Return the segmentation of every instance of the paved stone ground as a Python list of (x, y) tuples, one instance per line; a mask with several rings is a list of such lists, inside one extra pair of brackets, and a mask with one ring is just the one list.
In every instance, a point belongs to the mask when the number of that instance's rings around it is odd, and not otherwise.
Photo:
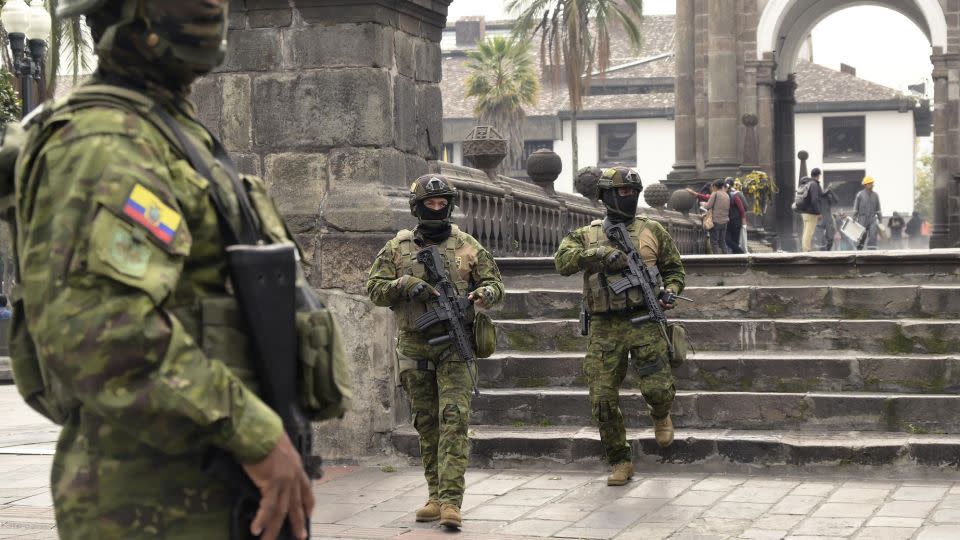
[[(456, 538), (460, 540), (567, 538), (635, 540), (682, 539), (823, 539), (839, 538), (889, 540), (901, 539), (960, 540), (960, 483), (949, 480), (881, 480), (875, 471), (867, 478), (842, 478), (835, 475), (775, 476), (759, 471), (753, 474), (690, 473), (652, 469), (639, 472), (629, 486), (607, 488), (603, 471), (568, 471), (476, 470), (468, 472), (464, 532), (454, 535), (429, 524), (415, 524), (412, 512), (426, 497), (421, 471), (415, 467), (329, 466), (325, 478), (315, 485), (318, 505), (313, 517), (313, 538), (396, 539), (407, 540)], [(0, 386), (0, 507), (0, 539), (36, 540), (57, 538), (47, 485), (55, 430), (19, 402), (12, 386)]]

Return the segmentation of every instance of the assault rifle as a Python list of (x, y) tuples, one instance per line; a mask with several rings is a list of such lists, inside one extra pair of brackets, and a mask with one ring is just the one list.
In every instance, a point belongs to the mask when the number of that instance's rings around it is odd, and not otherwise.
[[(635, 287), (639, 287), (648, 310), (648, 314), (630, 319), (634, 327), (652, 321), (657, 323), (666, 342), (670, 356), (674, 356), (674, 348), (667, 329), (667, 320), (664, 308), (660, 304), (659, 298), (655, 291), (659, 289), (661, 278), (659, 270), (656, 266), (646, 266), (632, 242), (629, 232), (624, 224), (620, 223), (614, 224), (608, 222), (605, 231), (608, 238), (627, 256), (628, 266), (624, 273), (624, 277), (608, 285), (614, 294), (621, 294)], [(675, 298), (691, 302), (694, 300), (676, 295), (671, 295)]]
[(459, 296), (453, 283), (447, 274), (445, 265), (437, 246), (431, 245), (420, 250), (417, 254), (417, 261), (424, 265), (428, 279), (440, 294), (433, 307), (415, 321), (417, 328), (422, 331), (442, 322), (446, 322), (448, 333), (428, 340), (429, 345), (436, 345), (451, 343), (460, 357), (466, 364), (471, 377), (474, 395), (479, 397), (480, 393), (472, 369), (475, 358), (472, 341), (464, 325), (472, 309), (472, 303), (467, 297)]
[[(227, 254), (232, 281), (241, 312), (249, 334), (262, 399), (281, 419), (286, 432), (303, 461), (305, 470), (310, 478), (319, 478), (322, 474), (320, 457), (313, 455), (311, 425), (296, 399), (300, 382), (296, 314), (297, 309), (314, 309), (322, 305), (311, 289), (297, 285), (296, 250), (292, 244), (278, 244), (262, 246), (241, 244), (227, 247)], [(227, 481), (237, 494), (231, 517), (230, 539), (247, 538), (249, 529), (259, 507), (261, 494), (241, 466), (227, 452), (217, 451), (209, 465), (210, 473)], [(286, 520), (277, 540), (295, 540), (295, 536)], [(307, 526), (309, 535), (310, 524), (308, 517)]]

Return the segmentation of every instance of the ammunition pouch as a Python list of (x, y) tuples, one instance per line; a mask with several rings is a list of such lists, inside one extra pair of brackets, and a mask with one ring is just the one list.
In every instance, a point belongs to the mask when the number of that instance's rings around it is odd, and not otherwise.
[(669, 323), (667, 326), (668, 335), (673, 346), (673, 353), (670, 359), (670, 365), (675, 368), (680, 366), (686, 361), (689, 350), (691, 347), (686, 329), (682, 324), (676, 323)]
[(350, 373), (347, 362), (343, 341), (338, 324), (328, 309), (321, 308), (308, 311), (301, 311), (296, 314), (296, 320), (299, 343), (299, 355), (301, 374), (301, 405), (308, 418), (313, 421), (325, 420), (342, 416), (348, 407), (352, 396)]
[(496, 330), (492, 320), (486, 313), (476, 313), (473, 325), (473, 342), (475, 354), (479, 358), (488, 358), (493, 355), (496, 349)]
[(645, 377), (651, 375), (660, 371), (665, 367), (666, 362), (662, 359), (657, 359), (656, 361), (636, 368), (637, 375), (640, 377)]

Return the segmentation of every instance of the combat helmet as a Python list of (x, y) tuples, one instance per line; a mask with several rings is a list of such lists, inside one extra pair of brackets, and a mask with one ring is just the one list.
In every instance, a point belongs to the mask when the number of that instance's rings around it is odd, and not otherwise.
[(411, 213), (415, 216), (423, 218), (419, 212), (421, 204), (425, 200), (436, 197), (443, 197), (447, 199), (449, 203), (446, 208), (446, 214), (444, 220), (449, 219), (452, 214), (455, 203), (456, 189), (451, 181), (447, 178), (438, 174), (430, 174), (419, 177), (410, 186), (409, 202)]
[[(634, 170), (626, 167), (619, 166), (605, 169), (598, 182), (598, 187), (600, 198), (607, 210), (607, 217), (614, 222), (629, 222), (634, 219), (639, 201), (639, 194), (643, 189), (642, 181), (638, 173)], [(634, 188), (634, 193), (624, 196), (619, 195), (617, 188), (625, 188)]]

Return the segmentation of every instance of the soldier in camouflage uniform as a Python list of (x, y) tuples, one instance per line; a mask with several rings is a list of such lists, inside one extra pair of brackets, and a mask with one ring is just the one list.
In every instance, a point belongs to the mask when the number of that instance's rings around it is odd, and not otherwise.
[[(441, 175), (427, 175), (417, 179), (411, 186), (409, 207), (420, 223), (416, 229), (400, 231), (378, 254), (369, 272), (367, 291), (374, 304), (393, 309), (399, 330), (397, 352), (400, 380), (410, 400), (413, 424), (419, 436), (421, 454), (429, 491), (429, 501), (415, 513), (417, 521), (441, 521), (442, 525), (454, 528), (461, 526), (460, 509), (464, 492), (464, 476), (469, 456), (468, 422), (470, 413), (472, 378), (467, 366), (449, 344), (429, 345), (428, 340), (447, 332), (442, 323), (422, 332), (417, 330), (414, 321), (427, 310), (428, 303), (439, 294), (426, 280), (425, 268), (415, 260), (420, 246), (437, 245), (446, 263), (447, 272), (460, 294), (468, 293), (475, 307), (487, 308), (502, 302), (503, 288), (499, 271), (493, 258), (474, 238), (450, 223), (456, 192), (451, 182)], [(476, 377), (476, 363), (471, 369)]]
[[(669, 446), (674, 439), (670, 411), (675, 392), (666, 343), (656, 323), (646, 323), (636, 328), (629, 320), (647, 312), (639, 287), (614, 295), (607, 285), (620, 278), (627, 265), (626, 256), (609, 241), (604, 231), (604, 221), (597, 220), (565, 237), (555, 255), (555, 266), (561, 275), (571, 275), (582, 271), (584, 304), (590, 318), (589, 341), (583, 367), (588, 386), (593, 416), (598, 425), (605, 454), (613, 469), (607, 485), (625, 485), (633, 475), (631, 448), (626, 439), (623, 417), (619, 403), (619, 388), (625, 377), (631, 356), (635, 371), (640, 379), (640, 388), (654, 422), (655, 439), (661, 447)], [(659, 267), (664, 287), (659, 300), (666, 309), (673, 308), (674, 296), (683, 290), (685, 276), (679, 253), (667, 231), (657, 221), (635, 217), (642, 184), (639, 175), (630, 168), (618, 167), (605, 170), (599, 181), (599, 195), (607, 210), (607, 221), (626, 224), (635, 247), (646, 265)]]
[[(215, 139), (201, 126), (187, 97), (191, 81), (220, 64), (225, 52), (228, 0), (61, 0), (60, 17), (86, 16), (97, 44), (99, 67), (91, 82), (64, 100), (46, 104), (28, 124), (29, 136), (16, 167), (16, 243), (22, 287), (17, 314), (29, 332), (23, 346), (33, 348), (59, 414), (48, 415), (63, 423), (52, 469), (52, 491), (59, 534), (62, 539), (138, 540), (143, 539), (223, 540), (256, 536), (273, 540), (286, 520), (297, 537), (307, 538), (305, 524), (313, 505), (310, 482), (277, 414), (258, 397), (256, 379), (236, 301), (229, 290), (222, 220), (210, 198), (217, 191), (235, 228), (239, 226), (238, 197), (224, 163), (214, 158)], [(225, 451), (241, 464), (264, 498), (249, 531), (229, 532), (236, 491), (204, 470), (204, 460), (212, 449)], [(213, 171), (209, 178), (197, 172), (146, 114), (155, 106), (167, 112)], [(261, 180), (244, 177), (263, 233), (272, 241), (289, 240)], [(23, 348), (13, 351), (16, 358), (28, 358)]]

